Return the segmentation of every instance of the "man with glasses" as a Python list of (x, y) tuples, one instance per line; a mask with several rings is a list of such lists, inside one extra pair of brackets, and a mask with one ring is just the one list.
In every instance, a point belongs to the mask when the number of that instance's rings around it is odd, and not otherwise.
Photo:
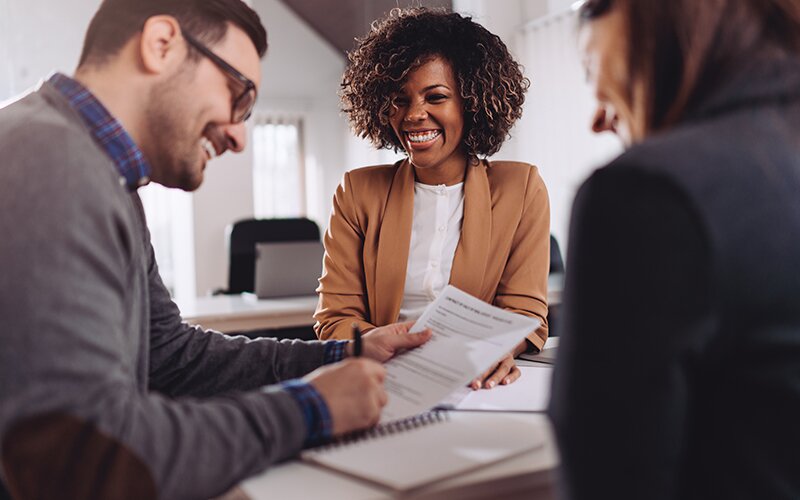
[(307, 342), (229, 337), (184, 324), (158, 274), (137, 189), (150, 181), (190, 191), (200, 186), (207, 161), (229, 150), (239, 153), (245, 146), (245, 121), (254, 106), (261, 73), (260, 60), (266, 50), (266, 34), (256, 14), (239, 0), (105, 0), (89, 25), (79, 66), (73, 78), (57, 73), (22, 98), (0, 110), (0, 248), (0, 440), (3, 464), (0, 485), (17, 498), (208, 498), (226, 491), (240, 480), (331, 436), (375, 424), (386, 401), (381, 364), (398, 350), (421, 344), (430, 334), (410, 335), (405, 324), (373, 330), (364, 337), (364, 358), (347, 360), (349, 342)]

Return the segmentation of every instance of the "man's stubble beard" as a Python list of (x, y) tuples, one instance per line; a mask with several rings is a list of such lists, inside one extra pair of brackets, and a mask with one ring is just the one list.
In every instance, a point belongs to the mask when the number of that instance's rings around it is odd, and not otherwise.
[(199, 188), (203, 178), (201, 149), (199, 145), (200, 133), (191, 112), (193, 102), (185, 91), (191, 84), (191, 71), (187, 69), (176, 74), (168, 80), (153, 86), (145, 115), (151, 141), (149, 161), (154, 172), (153, 179), (166, 187), (178, 188), (188, 192)]

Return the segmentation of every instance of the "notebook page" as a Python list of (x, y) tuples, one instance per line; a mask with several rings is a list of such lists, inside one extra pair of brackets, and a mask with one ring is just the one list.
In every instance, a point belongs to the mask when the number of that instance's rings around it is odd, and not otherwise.
[(451, 413), (448, 420), (410, 429), (405, 431), (328, 449), (309, 450), (302, 453), (303, 460), (310, 461), (341, 472), (373, 482), (397, 491), (407, 491), (513, 457), (544, 445), (544, 437), (532, 421), (513, 416), (494, 413), (465, 413)]
[(458, 410), (507, 411), (521, 411), (538, 412), (545, 411), (549, 402), (550, 388), (553, 367), (546, 366), (518, 366), (522, 376), (513, 383), (508, 385), (499, 385), (492, 389), (483, 389), (470, 392), (453, 407)]

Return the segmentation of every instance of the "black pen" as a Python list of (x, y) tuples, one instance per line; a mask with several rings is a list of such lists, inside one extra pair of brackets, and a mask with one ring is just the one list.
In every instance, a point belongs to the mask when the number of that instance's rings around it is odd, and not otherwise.
[(354, 322), (352, 325), (353, 343), (353, 357), (360, 357), (362, 354), (362, 341), (361, 332), (359, 328), (357, 323)]

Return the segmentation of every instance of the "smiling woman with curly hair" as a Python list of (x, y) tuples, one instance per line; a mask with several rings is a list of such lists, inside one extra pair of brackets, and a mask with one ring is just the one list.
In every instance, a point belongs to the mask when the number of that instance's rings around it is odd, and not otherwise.
[(405, 148), (388, 121), (392, 110), (392, 96), (396, 94), (409, 73), (437, 55), (449, 62), (454, 72), (458, 86), (457, 90), (464, 102), (465, 126), (463, 141), (466, 154), (473, 156), (491, 156), (499, 150), (515, 121), (521, 116), (525, 93), (530, 84), (500, 38), (466, 17), (443, 11), (433, 11), (420, 8), (407, 10), (396, 9), (385, 19), (376, 23), (373, 29), (349, 55), (350, 64), (343, 77), (341, 96), (344, 110), (347, 114), (356, 133), (365, 138), (369, 138), (376, 147), (399, 150)]
[(516, 162), (489, 162), (484, 158), (498, 151), (521, 112), (529, 82), (503, 42), (472, 19), (449, 11), (420, 8), (394, 9), (387, 17), (374, 23), (370, 32), (356, 43), (341, 83), (341, 101), (355, 133), (381, 148), (406, 151), (407, 158), (395, 164), (362, 168), (347, 172), (333, 199), (333, 211), (325, 240), (326, 251), (315, 326), (319, 338), (350, 338), (353, 322), (363, 330), (400, 321), (413, 322), (448, 283), (497, 306), (538, 319), (542, 323), (502, 361), (473, 382), (474, 389), (512, 383), (520, 375), (513, 358), (524, 351), (541, 349), (547, 337), (547, 278), (549, 262), (549, 204), (546, 190), (535, 166)]

